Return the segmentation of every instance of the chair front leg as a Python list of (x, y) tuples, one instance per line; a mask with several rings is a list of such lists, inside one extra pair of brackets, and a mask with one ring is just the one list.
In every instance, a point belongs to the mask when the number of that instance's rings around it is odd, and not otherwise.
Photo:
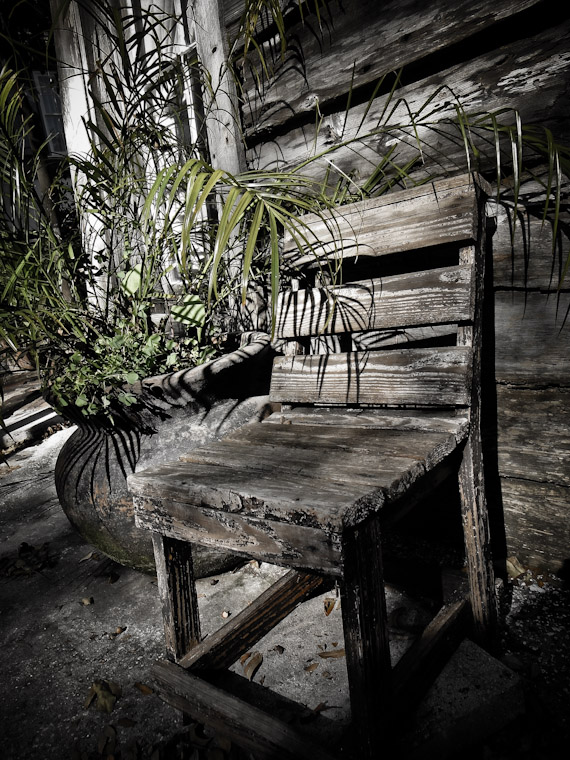
[(382, 716), (390, 705), (392, 690), (392, 675), (387, 624), (379, 520), (375, 517), (350, 532), (343, 540), (343, 563), (342, 610), (352, 718), (358, 736), (359, 748), (363, 758), (377, 758), (382, 741), (381, 728)]
[(162, 607), (167, 655), (169, 659), (177, 662), (201, 641), (200, 622), (193, 566), (191, 544), (158, 534), (152, 534), (159, 591)]

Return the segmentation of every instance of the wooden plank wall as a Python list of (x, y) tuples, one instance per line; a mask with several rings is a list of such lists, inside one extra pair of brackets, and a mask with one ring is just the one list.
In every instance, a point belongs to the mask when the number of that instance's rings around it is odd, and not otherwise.
[[(414, 0), (330, 0), (322, 10), (320, 26), (309, 2), (302, 21), (294, 3), (286, 17), (290, 40), (288, 52), (281, 59), (274, 29), (261, 19), (258, 39), (275, 66), (273, 79), (256, 81), (247, 62), (243, 69), (242, 121), (247, 143), (247, 158), (250, 168), (284, 167), (355, 136), (373, 132), (389, 99), (392, 76), (375, 92), (379, 78), (403, 66), (402, 85), (397, 94), (417, 110), (435, 93), (430, 108), (438, 108), (438, 115), (453, 115), (456, 96), (468, 112), (517, 108), (524, 122), (546, 125), (560, 141), (570, 145), (570, 99), (566, 96), (570, 72), (570, 6), (538, 0), (435, 0), (429, 4)], [(512, 204), (489, 202), (489, 212), (497, 221), (493, 240), (492, 283), (486, 339), (495, 352), (486, 365), (495, 378), (488, 399), (489, 470), (498, 474), (491, 496), (495, 515), (504, 516), (506, 544), (498, 550), (531, 565), (558, 570), (570, 557), (570, 327), (564, 320), (570, 307), (570, 274), (557, 293), (560, 275), (570, 249), (568, 199), (553, 251), (551, 223), (542, 224), (540, 187), (532, 181), (525, 182), (515, 233), (512, 237)], [(376, 134), (340, 149), (328, 158), (357, 182), (366, 177), (395, 137)], [(432, 171), (435, 163), (453, 173), (466, 168), (463, 148), (422, 127), (422, 138), (426, 141), (425, 164), (418, 173)], [(235, 37), (244, 0), (221, 0), (228, 37)], [(310, 172), (321, 177), (329, 164), (325, 160), (311, 167)], [(484, 161), (479, 168), (493, 181), (492, 160)], [(401, 105), (391, 117), (394, 124), (407, 116)], [(411, 156), (416, 146), (402, 148), (402, 157)]]

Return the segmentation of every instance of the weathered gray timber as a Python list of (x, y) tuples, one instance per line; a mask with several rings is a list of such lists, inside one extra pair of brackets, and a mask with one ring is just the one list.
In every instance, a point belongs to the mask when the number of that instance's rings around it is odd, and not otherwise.
[[(500, 472), (506, 478), (518, 478), (548, 484), (570, 487), (570, 389), (561, 390), (557, 387), (546, 389), (523, 389), (499, 385), (497, 389), (498, 429), (498, 456)], [(570, 523), (566, 520), (566, 525), (570, 530)]]
[[(429, 124), (446, 117), (453, 118), (456, 98), (467, 112), (472, 113), (518, 108), (525, 123), (536, 121), (553, 129), (560, 139), (568, 139), (567, 121), (570, 108), (563, 100), (570, 64), (568, 52), (570, 33), (570, 20), (557, 25), (555, 37), (551, 30), (539, 33), (534, 29), (527, 30), (529, 37), (454, 65), (452, 56), (447, 60), (444, 69), (401, 87), (396, 96), (405, 100), (407, 105), (390, 102), (390, 95), (380, 95), (370, 103), (355, 104), (346, 112), (346, 99), (326, 114), (316, 127), (314, 119), (300, 126), (291, 118), (294, 112), (283, 108), (283, 122), (275, 134), (260, 135), (257, 142), (251, 138), (248, 160), (252, 166), (265, 168), (276, 163), (288, 166), (335, 146), (334, 162), (342, 171), (357, 177), (367, 177), (396, 136), (374, 133), (378, 126), (386, 123), (386, 110), (388, 102), (389, 126), (408, 125), (407, 133), (397, 133), (402, 140), (398, 147), (398, 155), (401, 162), (417, 153), (418, 147), (411, 129), (410, 111), (415, 115), (415, 122)], [(450, 172), (465, 165), (464, 150), (459, 131), (452, 132), (456, 139), (443, 139), (440, 135), (422, 128), (422, 139), (427, 172), (444, 168)], [(327, 161), (307, 167), (307, 173), (322, 175), (327, 167)], [(493, 151), (486, 148), (487, 162), (480, 168), (490, 170), (494, 164)], [(342, 146), (343, 141), (361, 138), (357, 144)], [(437, 107), (427, 103), (435, 95)]]
[[(195, 448), (178, 460), (130, 476), (138, 526), (154, 533), (168, 653), (177, 664), (159, 664), (154, 670), (167, 701), (226, 732), (238, 743), (284, 759), (301, 740), (211, 684), (207, 671), (228, 667), (317, 586), (313, 572), (339, 580), (352, 717), (362, 758), (375, 758), (393, 705), (392, 671), (384, 590), (381, 534), (384, 520), (409, 511), (450, 474), (454, 475), (459, 486), (468, 577), (471, 635), (489, 645), (497, 622), (480, 432), (482, 309), (485, 255), (484, 192), (476, 177), (467, 175), (401, 194), (402, 218), (398, 213), (398, 195), (388, 203), (356, 204), (340, 213), (362, 224), (351, 224), (354, 240), (345, 247), (349, 263), (364, 240), (374, 240), (374, 224), (378, 222), (377, 235), (401, 241), (400, 219), (413, 219), (422, 255), (397, 257), (403, 273), (382, 275), (384, 252), (394, 248), (383, 242), (381, 254), (370, 257), (379, 273), (369, 291), (370, 324), (362, 324), (362, 312), (347, 320), (344, 303), (338, 322), (333, 309), (323, 324), (320, 315), (327, 298), (315, 299), (310, 288), (282, 298), (277, 333), (278, 341), (318, 337), (325, 327), (339, 333), (338, 353), (288, 355), (274, 359), (270, 395), (273, 404), (287, 404), (264, 421), (247, 425), (216, 442)], [(200, 630), (191, 545), (213, 546), (294, 569), (247, 609), (205, 642), (197, 641)], [(455, 345), (352, 351), (351, 330), (390, 324), (397, 328), (428, 326), (434, 321), (456, 319)], [(453, 626), (464, 622), (460, 607), (443, 610), (431, 625), (429, 642), (414, 650), (411, 664), (401, 666), (409, 690), (437, 675)], [(343, 254), (344, 239), (337, 248), (323, 235), (324, 256), (337, 260)], [(443, 255), (454, 260), (443, 270), (429, 266)], [(441, 304), (448, 299), (451, 283), (450, 310), (443, 313)], [(307, 317), (287, 319), (291, 310)], [(342, 351), (342, 336), (347, 336), (348, 351)], [(425, 658), (433, 655), (437, 664), (426, 665)], [(406, 702), (405, 691), (398, 692), (402, 707)], [(306, 746), (298, 757), (312, 757)], [(250, 721), (257, 721), (253, 739)], [(437, 219), (445, 233), (438, 236)], [(450, 251), (450, 229), (455, 243)], [(308, 275), (320, 272), (308, 266)]]
[(570, 331), (565, 323), (570, 305), (570, 292), (537, 293), (533, 292), (508, 291), (495, 293), (495, 372), (497, 381), (526, 387), (539, 386), (567, 385), (570, 374)]
[(409, 0), (379, 4), (374, 0), (360, 0), (360, 2), (332, 2), (323, 13), (324, 34), (319, 35), (315, 18), (292, 27), (290, 33), (297, 41), (305, 60), (311, 63), (304, 71), (296, 49), (290, 50), (280, 62), (275, 41), (271, 40), (264, 45), (268, 52), (273, 47), (273, 60), (277, 61), (274, 80), (260, 93), (253, 76), (246, 77), (245, 90), (248, 108), (245, 114), (245, 125), (264, 126), (277, 123), (292, 113), (297, 114), (313, 110), (316, 100), (324, 109), (329, 101), (354, 88), (373, 82), (383, 75), (466, 39), (519, 12), (536, 4), (536, 0), (504, 0), (480, 3), (475, 7), (467, 0), (428, 6)]

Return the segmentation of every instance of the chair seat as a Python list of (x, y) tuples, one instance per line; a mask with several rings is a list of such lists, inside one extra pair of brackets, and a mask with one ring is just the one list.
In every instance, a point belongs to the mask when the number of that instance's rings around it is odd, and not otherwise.
[(452, 453), (464, 435), (466, 426), (458, 422), (456, 432), (410, 429), (388, 429), (360, 425), (298, 424), (287, 420), (290, 424), (254, 423), (221, 440), (193, 450), (178, 461), (149, 469), (129, 477), (129, 487), (134, 496), (137, 525), (172, 536), (258, 556), (265, 560), (285, 558), (291, 566), (327, 570), (334, 573), (339, 565), (342, 533), (395, 500)]

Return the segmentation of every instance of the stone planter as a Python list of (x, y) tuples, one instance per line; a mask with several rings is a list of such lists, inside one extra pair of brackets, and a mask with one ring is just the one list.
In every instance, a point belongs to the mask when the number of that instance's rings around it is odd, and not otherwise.
[[(261, 419), (269, 411), (268, 392), (273, 353), (267, 335), (255, 333), (250, 344), (199, 367), (145, 379), (138, 390), (152, 405), (117, 422), (113, 429), (96, 419), (85, 422), (77, 415), (78, 430), (65, 442), (57, 461), (55, 473), (57, 493), (64, 512), (82, 537), (118, 563), (145, 571), (154, 571), (152, 544), (148, 533), (135, 527), (132, 500), (127, 490), (126, 479), (130, 473), (171, 460), (210, 440), (217, 439), (248, 422)], [(234, 555), (197, 546), (195, 561), (197, 574), (201, 577), (228, 569), (236, 564)]]

